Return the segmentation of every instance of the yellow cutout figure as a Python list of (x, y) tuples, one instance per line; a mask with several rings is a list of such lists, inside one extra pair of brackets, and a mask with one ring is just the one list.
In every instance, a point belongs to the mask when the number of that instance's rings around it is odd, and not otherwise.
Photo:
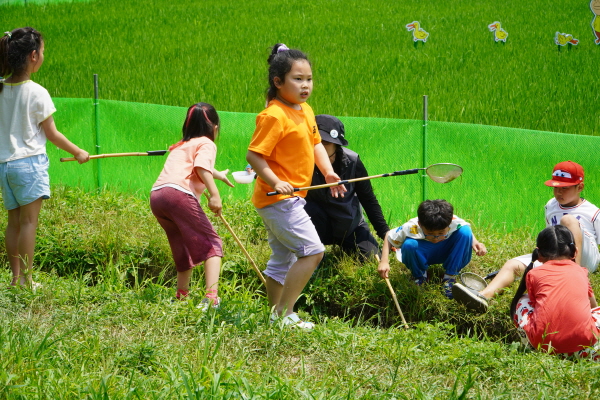
[(555, 43), (560, 46), (564, 46), (568, 44), (577, 45), (579, 41), (579, 40), (574, 38), (573, 35), (564, 33), (556, 32), (555, 39)]
[(501, 28), (501, 26), (500, 22), (496, 21), (495, 22), (489, 25), (488, 26), (489, 30), (494, 32), (494, 38), (496, 42), (502, 41), (502, 42), (506, 43), (508, 35), (508, 34), (505, 30)]
[(600, 45), (600, 0), (591, 0), (590, 4), (590, 8), (594, 15), (594, 17), (591, 23), (591, 24), (594, 34), (596, 38), (595, 43), (596, 45)]
[(425, 42), (426, 42), (429, 35), (430, 34), (421, 28), (420, 29), (420, 25), (419, 21), (414, 21), (411, 23), (406, 25), (407, 30), (413, 32), (413, 38), (414, 42), (420, 41)]

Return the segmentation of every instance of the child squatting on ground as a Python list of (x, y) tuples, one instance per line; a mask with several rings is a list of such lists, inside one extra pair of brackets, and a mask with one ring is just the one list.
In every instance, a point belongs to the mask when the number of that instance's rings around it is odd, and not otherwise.
[[(598, 249), (600, 228), (600, 209), (580, 196), (584, 186), (584, 170), (582, 166), (572, 161), (565, 161), (555, 164), (551, 179), (545, 182), (545, 185), (553, 188), (554, 198), (550, 199), (545, 207), (546, 226), (562, 225), (568, 228), (574, 236), (574, 242), (578, 250), (575, 262), (591, 272), (596, 272), (600, 258), (600, 253)], [(454, 286), (454, 298), (468, 308), (477, 312), (486, 312), (488, 307), (488, 301), (513, 283), (516, 277), (522, 275), (525, 268), (531, 261), (531, 255), (524, 255), (507, 261), (497, 275), (483, 291), (478, 292), (459, 284)], [(538, 261), (535, 266), (542, 265)]]
[[(532, 261), (525, 270), (518, 289), (511, 304), (510, 314), (524, 343), (538, 350), (563, 356), (600, 361), (600, 311), (588, 278), (588, 270), (574, 262), (577, 251), (571, 231), (561, 224), (545, 228), (537, 237), (537, 246), (532, 255)], [(540, 266), (533, 268), (536, 261), (542, 262)]]
[(0, 76), (4, 77), (0, 82), (0, 184), (5, 208), (8, 212), (8, 221), (5, 238), (5, 245), (13, 276), (11, 286), (24, 285), (35, 288), (36, 284), (32, 280), (32, 271), (38, 218), (42, 205), (42, 200), (50, 198), (50, 191), (48, 170), (49, 162), (46, 152), (46, 141), (50, 140), (56, 146), (74, 156), (80, 164), (89, 161), (89, 154), (71, 142), (57, 130), (52, 115), (56, 110), (47, 90), (31, 80), (31, 75), (39, 70), (44, 61), (44, 41), (41, 33), (30, 27), (26, 27), (7, 32), (0, 39)]
[[(272, 311), (271, 321), (280, 320), (283, 324), (309, 330), (315, 325), (301, 320), (294, 311), (294, 306), (303, 289), (322, 258), (325, 249), (310, 218), (304, 210), (306, 192), (298, 192), (294, 196), (294, 187), (305, 187), (310, 185), (315, 163), (329, 184), (341, 180), (334, 172), (320, 137), (312, 108), (306, 103), (313, 88), (311, 64), (304, 53), (281, 44), (275, 44), (268, 59), (269, 69), (269, 87), (267, 93), (267, 108), (256, 117), (256, 129), (251, 140), (247, 154), (247, 160), (257, 174), (252, 201), (266, 228), (272, 253), (264, 271), (266, 278), (267, 294)], [(343, 196), (344, 186), (335, 186), (330, 189), (333, 196)], [(266, 196), (273, 188), (278, 194), (274, 196)]]
[(417, 285), (421, 285), (428, 280), (427, 270), (431, 264), (442, 264), (445, 270), (445, 274), (443, 278), (443, 289), (446, 297), (452, 299), (452, 287), (456, 281), (456, 275), (470, 262), (472, 249), (479, 256), (484, 256), (487, 252), (485, 245), (477, 240), (473, 234), (469, 223), (459, 218), (453, 214), (453, 206), (445, 200), (426, 200), (419, 205), (417, 212), (418, 217), (412, 219), (401, 226), (388, 232), (382, 251), (382, 257), (377, 271), (383, 279), (388, 278), (390, 268), (389, 263), (389, 254), (392, 247), (396, 248), (396, 256), (410, 270)]
[(190, 280), (194, 266), (204, 262), (206, 295), (198, 307), (206, 311), (209, 306), (217, 308), (220, 302), (218, 295), (218, 283), (222, 256), (222, 242), (200, 205), (199, 201), (205, 189), (209, 192), (208, 208), (217, 215), (221, 215), (222, 203), (214, 179), (218, 179), (233, 187), (226, 175), (228, 170), (219, 172), (214, 169), (217, 148), (214, 142), (218, 135), (220, 122), (218, 114), (212, 105), (205, 103), (197, 103), (189, 108), (182, 130), (183, 139), (170, 147), (168, 156), (163, 169), (151, 190), (150, 202), (151, 210), (166, 233), (177, 270), (177, 290), (176, 297), (183, 300), (188, 296)]

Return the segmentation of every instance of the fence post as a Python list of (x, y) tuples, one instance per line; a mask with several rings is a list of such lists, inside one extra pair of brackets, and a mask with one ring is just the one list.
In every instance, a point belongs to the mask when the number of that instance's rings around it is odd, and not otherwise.
[[(422, 133), (423, 141), (422, 139), (423, 146), (422, 150), (423, 156), (422, 167), (425, 168), (427, 167), (427, 135), (428, 113), (428, 96), (424, 94), (423, 99), (423, 120)], [(422, 201), (425, 201), (427, 198), (427, 174), (422, 175)]]
[[(98, 74), (94, 74), (94, 109), (95, 131), (95, 139), (96, 155), (100, 154), (99, 125), (99, 107), (98, 84)], [(97, 170), (97, 189), (99, 190), (101, 187), (101, 161), (99, 158), (96, 162)]]

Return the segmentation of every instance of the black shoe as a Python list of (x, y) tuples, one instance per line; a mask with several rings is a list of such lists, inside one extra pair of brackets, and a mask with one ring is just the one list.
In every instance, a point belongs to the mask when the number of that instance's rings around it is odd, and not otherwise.
[(463, 285), (459, 283), (455, 283), (452, 287), (452, 293), (455, 300), (461, 304), (462, 304), (468, 309), (474, 311), (478, 313), (485, 313), (488, 308), (488, 300), (478, 292)]

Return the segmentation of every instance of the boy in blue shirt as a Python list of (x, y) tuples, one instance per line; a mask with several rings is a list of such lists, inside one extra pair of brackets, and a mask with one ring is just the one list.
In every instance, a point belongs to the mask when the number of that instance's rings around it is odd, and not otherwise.
[(443, 281), (444, 293), (447, 298), (452, 299), (452, 287), (456, 281), (456, 275), (470, 262), (473, 249), (479, 257), (487, 253), (486, 247), (474, 237), (469, 223), (453, 214), (453, 206), (445, 200), (426, 200), (419, 205), (417, 212), (418, 217), (411, 220), (399, 227), (388, 232), (383, 246), (381, 260), (377, 271), (383, 279), (388, 278), (390, 268), (389, 263), (389, 252), (392, 247), (397, 249), (396, 256), (411, 272), (417, 284), (421, 285), (428, 280), (427, 271), (431, 264), (443, 264), (445, 271)]

